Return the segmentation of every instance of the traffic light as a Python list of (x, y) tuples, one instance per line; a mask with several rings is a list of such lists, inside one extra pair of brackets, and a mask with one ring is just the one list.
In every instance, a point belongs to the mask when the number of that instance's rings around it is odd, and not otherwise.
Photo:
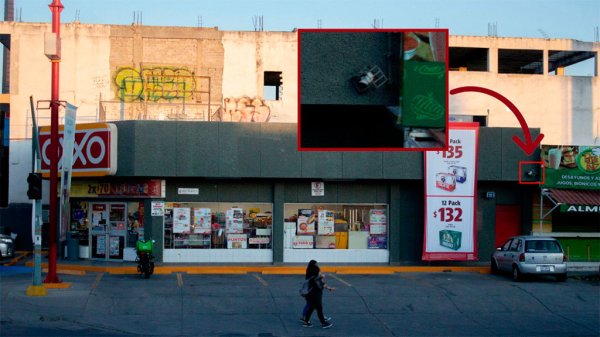
[(29, 173), (27, 180), (28, 184), (28, 189), (27, 194), (29, 199), (41, 200), (42, 198), (42, 178), (41, 173)]

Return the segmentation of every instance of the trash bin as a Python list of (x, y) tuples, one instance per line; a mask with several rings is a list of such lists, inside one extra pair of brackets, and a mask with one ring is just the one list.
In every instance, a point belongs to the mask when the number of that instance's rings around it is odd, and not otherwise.
[(79, 246), (78, 233), (76, 232), (67, 232), (67, 259), (70, 261), (77, 261), (79, 258)]

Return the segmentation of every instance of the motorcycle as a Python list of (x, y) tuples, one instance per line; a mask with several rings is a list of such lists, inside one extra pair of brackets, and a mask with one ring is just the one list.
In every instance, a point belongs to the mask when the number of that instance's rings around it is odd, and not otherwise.
[(137, 255), (136, 259), (137, 265), (137, 270), (141, 275), (147, 279), (153, 274), (154, 270), (154, 257), (152, 254), (153, 248), (153, 244), (156, 240), (147, 240), (149, 241), (141, 240), (136, 241), (136, 251)]

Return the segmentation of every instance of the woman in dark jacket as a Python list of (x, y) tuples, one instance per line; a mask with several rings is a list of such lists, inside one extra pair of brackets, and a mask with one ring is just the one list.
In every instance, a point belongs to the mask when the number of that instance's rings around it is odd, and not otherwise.
[(327, 285), (324, 280), (324, 276), (321, 272), (315, 260), (311, 260), (307, 267), (305, 279), (310, 279), (310, 288), (311, 290), (306, 297), (308, 307), (303, 322), (303, 327), (311, 327), (310, 318), (313, 312), (316, 308), (318, 317), (321, 323), (321, 328), (329, 328), (333, 325), (329, 322), (330, 318), (323, 315), (322, 301), (323, 289), (327, 289), (331, 291), (336, 289)]

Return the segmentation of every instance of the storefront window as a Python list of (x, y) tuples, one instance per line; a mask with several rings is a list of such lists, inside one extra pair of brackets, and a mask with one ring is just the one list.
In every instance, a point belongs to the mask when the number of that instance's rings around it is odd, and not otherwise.
[(242, 203), (172, 203), (165, 203), (164, 220), (164, 249), (272, 249), (272, 204)]
[(387, 213), (387, 205), (381, 204), (286, 204), (284, 211), (285, 218), (284, 223), (284, 249), (291, 249), (381, 249), (386, 250), (388, 246), (387, 237), (388, 228)]

